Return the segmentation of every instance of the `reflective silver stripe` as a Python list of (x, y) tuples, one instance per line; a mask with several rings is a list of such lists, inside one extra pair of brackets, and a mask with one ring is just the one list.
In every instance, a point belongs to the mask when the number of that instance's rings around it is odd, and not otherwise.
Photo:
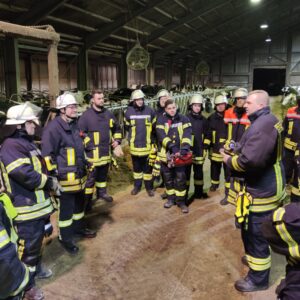
[(5, 229), (4, 228), (1, 232), (0, 230), (0, 248), (2, 248), (10, 242), (10, 239)]
[(151, 118), (151, 116), (149, 115), (132, 115), (131, 114), (130, 119), (142, 119)]
[(31, 162), (29, 158), (20, 158), (7, 165), (6, 167), (7, 173), (10, 173), (11, 172), (18, 167), (24, 164), (31, 164)]

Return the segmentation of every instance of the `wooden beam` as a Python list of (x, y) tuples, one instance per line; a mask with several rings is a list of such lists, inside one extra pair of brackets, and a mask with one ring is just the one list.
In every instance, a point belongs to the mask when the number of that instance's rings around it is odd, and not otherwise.
[(150, 0), (152, 1), (148, 1), (146, 6), (140, 7), (132, 11), (132, 13), (128, 16), (127, 14), (123, 14), (112, 23), (103, 26), (96, 31), (89, 34), (85, 37), (85, 45), (87, 50), (99, 42), (100, 42), (104, 40), (112, 34), (114, 33), (126, 24), (135, 18), (147, 12), (157, 5), (163, 3), (164, 0)]

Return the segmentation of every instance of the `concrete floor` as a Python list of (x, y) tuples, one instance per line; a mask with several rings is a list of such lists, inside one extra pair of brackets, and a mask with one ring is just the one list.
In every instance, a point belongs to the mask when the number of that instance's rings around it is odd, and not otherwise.
[(230, 206), (223, 207), (218, 204), (222, 196), (221, 192), (212, 193), (209, 199), (196, 201), (190, 207), (190, 213), (184, 216), (176, 206), (165, 210), (158, 192), (154, 198), (147, 197), (145, 191), (136, 196), (129, 196), (129, 186), (126, 191), (115, 194), (115, 201), (112, 206), (99, 201), (88, 219), (91, 227), (98, 230), (98, 235), (95, 239), (80, 241), (80, 253), (74, 257), (66, 254), (55, 239), (46, 249), (45, 262), (52, 268), (54, 275), (52, 279), (38, 282), (42, 286), (47, 299), (107, 299), (111, 300), (116, 299), (201, 299), (220, 300), (253, 299), (257, 300), (276, 299), (275, 288), (280, 278), (284, 273), (285, 259), (273, 254), (273, 260), (271, 278), (271, 287), (267, 291), (243, 294), (236, 291), (233, 286), (233, 282), (246, 274), (247, 268), (241, 264), (240, 259), (243, 253), (239, 230), (235, 229), (233, 220), (234, 208)]

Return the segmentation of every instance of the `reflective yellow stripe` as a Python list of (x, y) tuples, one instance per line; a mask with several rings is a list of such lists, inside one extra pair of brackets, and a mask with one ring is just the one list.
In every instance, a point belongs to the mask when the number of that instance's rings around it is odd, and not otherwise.
[(100, 133), (98, 132), (93, 132), (94, 145), (96, 146), (99, 145), (100, 141)]
[(212, 141), (214, 145), (216, 142), (216, 131), (212, 131)]
[(256, 258), (251, 256), (247, 254), (246, 255), (249, 266), (252, 270), (259, 271), (263, 271), (269, 269), (271, 266), (271, 256), (269, 256), (266, 258)]
[(283, 217), (285, 213), (285, 209), (282, 207), (275, 211), (273, 215), (273, 220), (275, 223), (275, 227), (281, 238), (288, 246), (290, 255), (294, 258), (299, 259), (300, 259), (299, 248), (298, 244), (292, 237), (288, 231), (285, 224), (283, 220)]
[(290, 150), (295, 151), (297, 147), (297, 143), (294, 142), (289, 139), (291, 138), (285, 138), (284, 141), (284, 147)]
[(223, 158), (221, 154), (215, 153), (211, 153), (210, 157), (211, 159), (212, 160), (218, 162), (222, 162), (223, 160)]
[(295, 195), (300, 196), (300, 191), (299, 187), (296, 187), (292, 186), (291, 193)]
[(114, 133), (113, 135), (114, 139), (121, 139), (122, 138), (122, 134), (120, 133)]
[(209, 145), (210, 145), (211, 141), (209, 139), (205, 138), (204, 140), (204, 144)]
[(84, 216), (84, 212), (81, 213), (73, 214), (73, 220), (77, 220), (75, 221), (81, 220)]
[(162, 142), (162, 145), (165, 149), (166, 148), (168, 143), (172, 141), (171, 140), (169, 137), (165, 137)]
[(203, 185), (204, 181), (203, 183), (203, 180), (194, 180), (194, 185)]
[[(179, 139), (182, 140), (183, 132), (183, 127), (182, 123), (179, 123), (177, 128), (179, 136)], [(185, 126), (187, 125), (186, 123)], [(188, 125), (187, 127), (189, 127)]]
[(183, 138), (181, 142), (181, 143), (185, 143), (191, 145), (192, 141), (191, 143), (191, 139), (187, 138)]
[(211, 183), (214, 184), (218, 185), (220, 182), (221, 181), (211, 180)]
[(56, 164), (52, 164), (52, 158), (49, 156), (45, 157), (44, 158), (46, 165), (48, 171), (51, 171), (57, 169), (57, 165)]
[(182, 126), (183, 125), (179, 126), (183, 128), (181, 129), (187, 129), (185, 128), (191, 127), (191, 123), (189, 122), (185, 124)]
[(107, 186), (107, 182), (96, 182), (95, 185), (96, 187), (101, 188), (105, 188)]
[(175, 194), (175, 190), (173, 189), (166, 189), (166, 194), (169, 195), (174, 195)]
[(8, 174), (14, 170), (15, 169), (19, 167), (24, 164), (31, 164), (31, 162), (29, 158), (20, 158), (16, 160), (6, 166), (6, 170)]
[(85, 188), (85, 194), (88, 195), (93, 194), (94, 190), (94, 188)]
[(68, 166), (74, 166), (75, 164), (75, 149), (73, 148), (67, 148), (67, 162)]
[(0, 231), (0, 249), (7, 245), (10, 241), (10, 239), (8, 235), (6, 230), (4, 229)]
[(204, 162), (204, 158), (202, 157), (193, 157), (192, 162), (193, 160), (193, 164), (200, 165), (202, 165)]
[(99, 157), (99, 153), (98, 148), (95, 148), (93, 151), (93, 158), (87, 158), (87, 160), (95, 166), (99, 166), (107, 164), (111, 162), (111, 156), (105, 156)]
[(144, 148), (137, 148), (133, 146), (130, 147), (130, 151), (131, 155), (138, 156), (145, 156), (149, 155), (149, 154), (151, 150), (150, 144), (148, 147)]
[(160, 129), (165, 130), (165, 126), (161, 125), (157, 125), (156, 128), (156, 129)]
[(288, 123), (288, 134), (291, 135), (292, 133), (293, 128), (294, 120), (290, 120)]
[(16, 206), (16, 210), (17, 210), (19, 214), (18, 215), (15, 220), (18, 221), (24, 221), (36, 219), (49, 214), (53, 212), (53, 207), (51, 202), (47, 207), (44, 207), (37, 211), (32, 212), (24, 214), (19, 213), (18, 209)]
[(231, 160), (233, 168), (237, 171), (241, 172), (245, 172), (245, 170), (239, 165), (237, 159), (238, 161), (238, 157), (239, 156), (235, 155), (231, 158), (233, 159)]
[(44, 174), (41, 174), (41, 182), (39, 186), (38, 185), (37, 189), (40, 189), (44, 187), (46, 183), (48, 177)]
[(58, 225), (60, 228), (63, 228), (71, 226), (73, 222), (73, 219), (67, 219), (69, 220), (65, 220), (63, 221), (59, 220)]
[(142, 172), (138, 173), (137, 172), (133, 172), (133, 175), (134, 179), (143, 179), (143, 173)]
[(152, 174), (143, 174), (143, 179), (147, 181), (151, 181), (152, 179)]
[(227, 140), (229, 140), (229, 142), (232, 138), (232, 133), (233, 127), (232, 123), (228, 123), (228, 135)]
[(109, 127), (112, 128), (114, 124), (114, 120), (111, 118), (109, 121)]
[(182, 191), (175, 190), (175, 195), (178, 197), (184, 197), (186, 194), (186, 190)]
[(225, 188), (228, 188), (229, 190), (230, 186), (230, 182), (225, 182)]

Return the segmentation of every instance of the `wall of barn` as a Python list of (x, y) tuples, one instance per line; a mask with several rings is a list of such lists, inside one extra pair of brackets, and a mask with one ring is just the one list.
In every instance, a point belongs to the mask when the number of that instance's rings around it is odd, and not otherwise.
[(296, 85), (300, 86), (300, 30), (287, 35), (283, 35), (280, 37), (275, 39), (270, 43), (266, 43), (266, 42), (251, 46), (251, 48), (243, 49), (232, 55), (225, 56), (215, 61), (211, 62), (211, 82), (226, 85), (242, 86), (252, 90), (253, 82), (253, 70), (256, 68), (286, 68), (286, 85)]

